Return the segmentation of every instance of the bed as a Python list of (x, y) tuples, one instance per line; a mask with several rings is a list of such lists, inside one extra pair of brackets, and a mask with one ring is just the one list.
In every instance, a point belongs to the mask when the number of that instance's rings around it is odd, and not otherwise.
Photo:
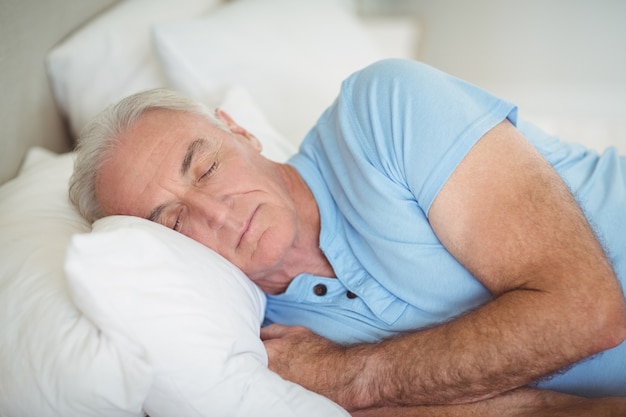
[[(267, 358), (258, 334), (266, 298), (241, 272), (207, 249), (158, 225), (118, 216), (89, 225), (79, 216), (67, 200), (67, 182), (72, 170), (74, 141), (84, 124), (101, 109), (133, 92), (158, 87), (170, 87), (213, 106), (222, 107), (262, 140), (266, 156), (283, 161), (293, 153), (308, 128), (338, 91), (340, 81), (353, 71), (373, 61), (390, 56), (412, 57), (419, 28), (411, 18), (360, 20), (350, 1), (320, 0), (313, 2), (286, 0), (123, 0), (55, 0), (41, 3), (34, 0), (11, 0), (0, 3), (0, 81), (3, 93), (0, 126), (3, 132), (0, 171), (0, 413), (2, 417), (47, 416), (267, 416), (348, 416), (347, 412), (333, 402), (281, 379), (267, 369)], [(324, 20), (324, 30), (319, 30), (318, 22)]]
[[(265, 155), (280, 162), (289, 158), (310, 126), (334, 97), (342, 79), (359, 68), (384, 57), (417, 57), (421, 27), (412, 17), (360, 17), (350, 0), (48, 0), (7, 0), (0, 3), (0, 84), (2, 88), (0, 168), (0, 417), (81, 417), (294, 416), (348, 416), (341, 407), (268, 371), (266, 354), (258, 337), (265, 296), (235, 268), (206, 248), (155, 224), (131, 218), (111, 217), (90, 225), (79, 216), (67, 199), (67, 182), (72, 170), (72, 149), (81, 127), (102, 108), (136, 91), (159, 87), (171, 88), (226, 111), (262, 141)], [(573, 124), (570, 116), (552, 120), (538, 107), (543, 127), (562, 126), (584, 133), (601, 131), (608, 139), (598, 141), (604, 145), (616, 140), (624, 153), (623, 93), (610, 103), (618, 125), (579, 121)], [(526, 89), (517, 96), (513, 87), (509, 100), (524, 102)]]

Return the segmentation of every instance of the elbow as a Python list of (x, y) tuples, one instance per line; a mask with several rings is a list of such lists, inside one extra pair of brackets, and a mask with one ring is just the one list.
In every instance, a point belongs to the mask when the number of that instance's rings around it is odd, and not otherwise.
[(623, 321), (616, 325), (612, 325), (604, 331), (604, 335), (603, 342), (602, 346), (599, 346), (599, 351), (611, 349), (618, 346), (623, 343), (626, 339), (626, 326)]
[(589, 335), (595, 340), (595, 350), (598, 352), (613, 348), (623, 343), (626, 339), (626, 306), (623, 296), (614, 303), (605, 303), (595, 311), (599, 312), (596, 316), (594, 329)]
[(578, 298), (578, 312), (587, 318), (582, 320), (588, 324), (580, 328), (585, 330), (585, 339), (589, 341), (590, 354), (595, 354), (616, 347), (626, 341), (626, 299), (621, 285), (615, 274), (611, 273), (606, 280), (597, 279), (592, 287), (587, 287), (584, 296)]

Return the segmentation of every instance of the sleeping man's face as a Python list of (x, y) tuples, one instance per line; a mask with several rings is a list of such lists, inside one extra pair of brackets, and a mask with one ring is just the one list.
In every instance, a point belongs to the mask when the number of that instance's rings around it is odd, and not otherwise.
[(273, 282), (266, 277), (280, 267), (285, 254), (297, 239), (297, 216), (293, 201), (282, 180), (279, 166), (260, 155), (261, 146), (256, 138), (237, 125), (224, 113), (218, 113), (218, 117), (224, 121), (229, 129), (221, 129), (201, 116), (159, 109), (146, 112), (131, 130), (127, 132), (97, 175), (96, 195), (106, 215), (120, 214), (136, 216), (152, 220), (182, 233), (216, 251), (241, 269), (264, 290), (271, 293), (281, 291), (286, 284)]

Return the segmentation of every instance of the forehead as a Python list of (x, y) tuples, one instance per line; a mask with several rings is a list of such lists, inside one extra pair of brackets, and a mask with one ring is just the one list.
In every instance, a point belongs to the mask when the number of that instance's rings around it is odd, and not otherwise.
[(136, 145), (140, 148), (144, 148), (148, 142), (164, 142), (173, 141), (178, 142), (186, 140), (191, 140), (188, 135), (206, 135), (208, 130), (218, 129), (207, 117), (197, 114), (187, 112), (162, 109), (151, 109), (141, 114), (132, 126), (120, 136), (120, 146), (131, 145)]
[(156, 204), (161, 204), (180, 174), (181, 166), (185, 160), (189, 146), (200, 138), (206, 139), (207, 143), (216, 142), (221, 130), (204, 117), (193, 114), (159, 109), (147, 111), (137, 121), (134, 126), (124, 133), (110, 155), (98, 172), (96, 183), (96, 196), (106, 215), (121, 214), (146, 217)]

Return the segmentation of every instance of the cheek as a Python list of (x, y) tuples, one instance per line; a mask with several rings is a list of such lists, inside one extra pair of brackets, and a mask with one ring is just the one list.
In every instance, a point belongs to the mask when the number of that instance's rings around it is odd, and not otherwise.
[(210, 231), (206, 229), (202, 230), (198, 227), (190, 227), (189, 229), (181, 232), (192, 239), (213, 250), (223, 256), (225, 255), (219, 252), (218, 248), (216, 244), (216, 239), (213, 238), (213, 236), (209, 235)]

